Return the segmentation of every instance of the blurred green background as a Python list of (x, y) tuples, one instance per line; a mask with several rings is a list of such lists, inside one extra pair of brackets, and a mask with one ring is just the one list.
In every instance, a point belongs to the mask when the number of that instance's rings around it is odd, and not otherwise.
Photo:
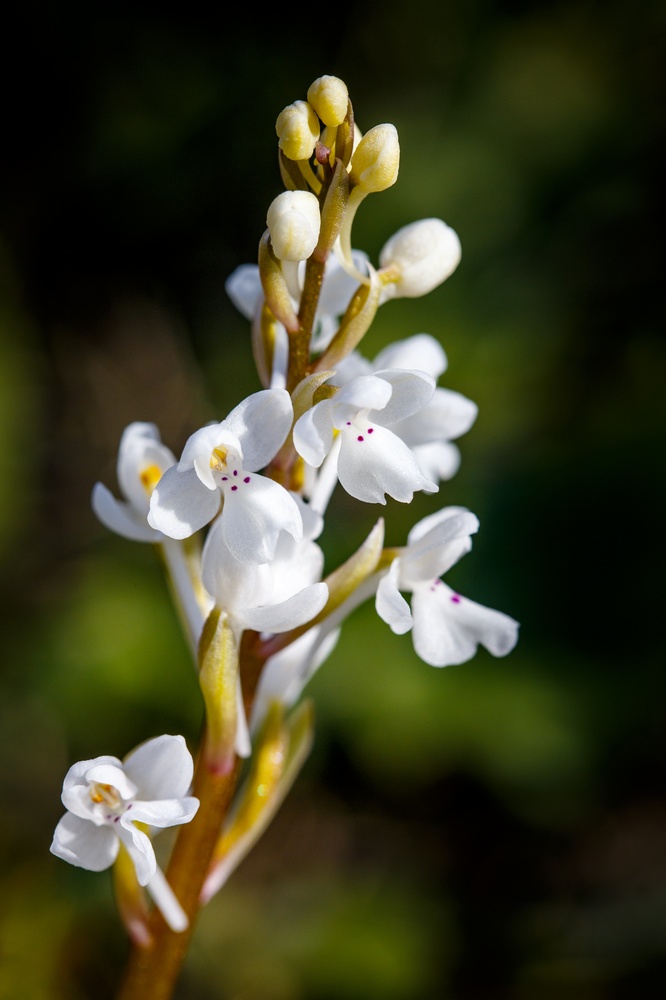
[[(447, 503), (468, 505), (482, 521), (473, 551), (447, 578), (465, 594), (521, 620), (516, 652), (439, 672), (414, 657), (409, 636), (394, 637), (369, 606), (350, 619), (337, 649), (310, 687), (317, 714), (316, 746), (295, 788), (263, 840), (203, 915), (177, 996), (185, 1000), (646, 1000), (663, 997), (666, 966), (666, 755), (661, 517), (664, 509), (663, 201), (664, 3), (613, 2), (357, 2), (340, 8), (221, 11), (193, 3), (169, 9), (140, 0), (129, 5), (27, 4), (15, 9), (4, 32), (0, 244), (0, 526), (2, 645), (0, 713), (0, 997), (4, 1000), (111, 999), (126, 950), (107, 874), (94, 875), (65, 865), (48, 854), (64, 772), (78, 758), (125, 753), (148, 736), (178, 731), (195, 746), (202, 713), (195, 680), (152, 549), (109, 535), (89, 511), (90, 489), (99, 478), (115, 489), (115, 455), (122, 428), (133, 419), (155, 421), (176, 454), (193, 428), (224, 415), (258, 384), (252, 368), (247, 326), (225, 296), (224, 279), (240, 263), (254, 260), (267, 206), (280, 189), (273, 122), (323, 72), (346, 79), (361, 129), (389, 120), (399, 128), (401, 175), (390, 192), (367, 199), (357, 215), (354, 242), (374, 259), (397, 227), (423, 216), (441, 216), (462, 236), (463, 262), (453, 278), (425, 299), (385, 305), (367, 341), (370, 356), (391, 340), (427, 330), (443, 343), (450, 363), (441, 383), (479, 402), (478, 424), (461, 441), (462, 470), (437, 496), (386, 508), (388, 542), (399, 545), (413, 521)], [(336, 496), (323, 542), (330, 568), (354, 549), (379, 513)]]

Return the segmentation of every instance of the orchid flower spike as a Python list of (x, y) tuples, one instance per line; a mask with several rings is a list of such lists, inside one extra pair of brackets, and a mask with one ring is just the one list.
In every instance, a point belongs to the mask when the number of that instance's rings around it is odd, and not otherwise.
[(188, 795), (193, 775), (193, 761), (182, 736), (165, 735), (147, 741), (130, 753), (123, 762), (110, 755), (79, 762), (70, 768), (63, 782), (62, 801), (67, 811), (57, 825), (51, 847), (52, 853), (73, 865), (93, 871), (102, 871), (114, 864), (122, 843), (132, 859), (140, 885), (146, 886), (167, 922), (176, 932), (187, 928), (187, 918), (157, 863), (150, 837), (139, 827), (144, 824), (150, 827), (165, 828), (190, 822), (198, 811), (199, 799)]
[(208, 425), (195, 432), (187, 441), (179, 463), (166, 472), (152, 494), (148, 520), (152, 526), (173, 538), (186, 538), (219, 515), (225, 541), (232, 554), (241, 562), (262, 563), (270, 561), (274, 556), (280, 533), (285, 531), (297, 540), (302, 537), (303, 527), (300, 511), (292, 495), (278, 483), (255, 472), (267, 465), (282, 445), (291, 427), (293, 412), (289, 393), (283, 389), (266, 389), (250, 395), (233, 410), (222, 423)]
[[(464, 663), (474, 656), (480, 644), (496, 656), (504, 656), (514, 648), (518, 635), (518, 622), (503, 613), (482, 606), (456, 593), (440, 579), (472, 546), (471, 537), (479, 528), (478, 519), (464, 508), (448, 507), (419, 521), (409, 533), (408, 544), (392, 562), (388, 572), (379, 582), (376, 598), (376, 611), (397, 635), (412, 630), (415, 652), (428, 664), (439, 667)], [(412, 609), (399, 591), (412, 592)]]

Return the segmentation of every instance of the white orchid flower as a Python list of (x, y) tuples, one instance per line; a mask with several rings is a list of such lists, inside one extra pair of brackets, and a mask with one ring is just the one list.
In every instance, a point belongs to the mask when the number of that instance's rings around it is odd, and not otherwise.
[[(514, 648), (518, 635), (519, 624), (507, 615), (480, 605), (456, 593), (439, 578), (471, 548), (471, 536), (479, 529), (478, 519), (471, 513), (461, 508), (448, 507), (419, 521), (408, 535), (408, 545), (392, 563), (388, 572), (379, 582), (376, 598), (376, 611), (397, 635), (412, 630), (415, 652), (428, 664), (439, 667), (464, 663), (474, 656), (480, 644), (495, 656), (504, 656)], [(401, 591), (412, 592), (411, 608), (402, 595)]]
[(152, 494), (148, 520), (151, 526), (174, 538), (186, 538), (213, 520), (219, 514), (224, 539), (233, 556), (241, 562), (265, 563), (273, 558), (281, 531), (285, 531), (297, 540), (302, 537), (303, 527), (300, 511), (292, 495), (278, 483), (257, 473), (275, 456), (290, 430), (293, 414), (289, 393), (283, 389), (266, 389), (250, 395), (219, 424), (211, 424), (195, 432), (187, 441), (179, 463), (166, 472)]
[(130, 753), (123, 762), (114, 756), (103, 756), (79, 762), (70, 768), (63, 782), (62, 801), (67, 811), (57, 825), (50, 852), (73, 865), (93, 871), (102, 871), (114, 864), (122, 842), (134, 864), (138, 882), (147, 888), (172, 929), (182, 931), (187, 925), (187, 918), (157, 863), (150, 837), (137, 824), (160, 828), (183, 824), (192, 820), (199, 806), (199, 799), (188, 795), (193, 775), (193, 761), (182, 736), (165, 735), (147, 741)]
[(415, 491), (437, 492), (438, 486), (424, 475), (414, 454), (408, 446), (389, 428), (422, 409), (431, 399), (434, 389), (434, 379), (425, 372), (398, 370), (385, 370), (354, 378), (342, 386), (333, 398), (320, 401), (300, 417), (294, 428), (294, 444), (299, 454), (313, 467), (319, 468), (329, 452), (336, 460), (337, 476), (342, 486), (350, 495), (365, 502), (386, 503), (386, 494), (401, 502), (410, 502)]
[(112, 531), (130, 540), (157, 543), (164, 540), (162, 533), (149, 525), (147, 519), (151, 492), (165, 471), (176, 463), (176, 458), (167, 446), (161, 442), (158, 429), (155, 424), (146, 422), (133, 422), (125, 428), (121, 437), (118, 454), (116, 471), (119, 488), (124, 499), (117, 500), (108, 488), (100, 482), (95, 484), (92, 494), (92, 507), (99, 520)]
[(133, 422), (125, 428), (120, 441), (116, 471), (119, 488), (124, 499), (118, 500), (103, 483), (97, 482), (93, 488), (91, 500), (93, 511), (104, 526), (127, 539), (159, 545), (162, 550), (191, 646), (196, 647), (209, 608), (201, 588), (198, 550), (185, 551), (181, 543), (170, 538), (148, 523), (151, 493), (164, 473), (176, 464), (176, 458), (167, 446), (162, 443), (156, 424), (145, 422)]
[[(258, 564), (239, 561), (228, 548), (220, 522), (214, 524), (208, 534), (202, 556), (203, 582), (218, 608), (222, 610), (229, 620), (238, 642), (243, 629), (251, 629), (264, 633), (282, 633), (298, 627), (314, 618), (325, 606), (328, 596), (328, 586), (321, 581), (324, 559), (323, 552), (313, 539), (321, 532), (322, 521), (300, 498), (296, 498), (306, 527), (306, 537), (298, 540), (283, 532), (278, 540), (274, 557), (270, 563)], [(237, 680), (235, 749), (238, 756), (245, 757), (252, 753), (239, 676)]]
[[(450, 479), (458, 470), (460, 463), (460, 451), (452, 442), (470, 429), (479, 413), (477, 405), (459, 392), (437, 386), (429, 402), (417, 412), (392, 425), (391, 430), (408, 445), (418, 460), (424, 475), (436, 482)], [(414, 369), (426, 372), (436, 380), (446, 371), (448, 362), (444, 350), (436, 339), (429, 334), (421, 333), (394, 343), (382, 351), (371, 361), (354, 352), (344, 359), (331, 381), (338, 386), (361, 374), (370, 374), (385, 369)]]
[[(284, 532), (279, 536), (272, 561), (261, 564), (242, 562), (235, 557), (226, 540), (222, 524), (218, 522), (210, 530), (203, 550), (202, 571), (204, 585), (218, 606), (231, 618), (237, 630), (249, 629), (269, 633), (279, 633), (298, 627), (313, 618), (325, 605), (328, 595), (327, 585), (320, 582), (324, 563), (323, 552), (313, 539), (311, 530), (306, 532), (306, 536), (298, 540)], [(308, 525), (316, 524), (313, 511), (311, 519), (306, 512), (304, 519)], [(307, 505), (299, 498), (294, 498), (300, 510), (306, 510)]]

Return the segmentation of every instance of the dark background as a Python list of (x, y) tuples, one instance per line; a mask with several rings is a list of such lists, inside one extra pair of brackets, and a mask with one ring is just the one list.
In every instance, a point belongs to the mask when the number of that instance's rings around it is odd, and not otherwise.
[[(357, 214), (353, 241), (374, 259), (396, 228), (423, 216), (442, 216), (461, 236), (464, 260), (450, 281), (423, 300), (388, 303), (367, 338), (369, 356), (392, 340), (426, 330), (442, 341), (450, 362), (441, 382), (479, 402), (480, 418), (461, 444), (463, 467), (438, 496), (387, 506), (387, 542), (400, 545), (413, 521), (447, 503), (468, 505), (482, 520), (473, 551), (447, 578), (464, 593), (521, 620), (520, 645), (503, 661), (482, 653), (470, 664), (441, 671), (428, 667), (366, 607), (349, 620), (339, 646), (309, 688), (317, 711), (316, 748), (270, 831), (202, 916), (178, 996), (192, 1000), (649, 1000), (663, 996), (666, 973), (666, 838), (662, 546), (664, 483), (663, 201), (664, 3), (388, 2), (210, 13), (201, 6), (23, 4), (4, 25), (0, 172), (0, 599), (2, 654), (0, 713), (0, 997), (19, 1000), (111, 998), (127, 946), (115, 914), (109, 878), (64, 866), (48, 853), (64, 772), (75, 759), (126, 752), (148, 736), (179, 731), (195, 746), (202, 712), (197, 687), (153, 551), (106, 533), (89, 510), (90, 489), (99, 478), (115, 489), (115, 455), (121, 431), (130, 420), (154, 420), (176, 454), (189, 434), (257, 389), (246, 324), (225, 296), (224, 279), (238, 265), (255, 259), (268, 203), (280, 191), (274, 118), (324, 72), (346, 79), (361, 130), (390, 120), (401, 138), (401, 175), (391, 191), (367, 199)], [(331, 569), (359, 543), (379, 513), (336, 496), (322, 542)]]

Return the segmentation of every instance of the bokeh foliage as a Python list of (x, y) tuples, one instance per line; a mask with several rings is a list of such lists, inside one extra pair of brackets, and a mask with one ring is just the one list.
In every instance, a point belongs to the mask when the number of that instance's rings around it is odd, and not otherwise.
[[(370, 356), (391, 340), (426, 330), (440, 339), (450, 360), (442, 382), (479, 402), (479, 422), (461, 442), (463, 467), (438, 496), (386, 508), (388, 542), (399, 545), (412, 522), (445, 502), (469, 506), (482, 520), (473, 551), (450, 575), (459, 590), (522, 621), (520, 646), (504, 661), (485, 656), (444, 672), (427, 667), (365, 607), (349, 623), (334, 654), (311, 685), (318, 722), (313, 756), (267, 835), (203, 915), (179, 995), (190, 1000), (539, 1000), (659, 997), (666, 972), (666, 810), (660, 518), (664, 508), (664, 355), (659, 208), (663, 202), (664, 4), (577, 2), (385, 2), (324, 11), (206, 11), (195, 3), (169, 12), (142, 1), (129, 5), (25, 5), (8, 33), (22, 70), (6, 76), (0, 225), (0, 583), (2, 594), (0, 905), (0, 997), (4, 1000), (83, 1000), (110, 997), (125, 951), (107, 877), (67, 868), (48, 854), (63, 775), (71, 761), (104, 753), (122, 755), (146, 737), (178, 731), (195, 745), (202, 713), (194, 677), (153, 551), (107, 535), (89, 512), (90, 487), (100, 478), (113, 488), (119, 433), (131, 419), (154, 420), (176, 454), (193, 428), (223, 415), (256, 385), (245, 324), (224, 295), (224, 278), (237, 265), (254, 259), (267, 205), (280, 189), (273, 127), (276, 114), (325, 71), (347, 80), (361, 129), (391, 120), (402, 138), (401, 174), (391, 192), (367, 199), (357, 217), (354, 243), (375, 258), (392, 231), (420, 216), (440, 215), (462, 235), (463, 263), (450, 281), (424, 300), (387, 304), (367, 339)], [(355, 548), (379, 513), (336, 496), (323, 544), (331, 567)]]

